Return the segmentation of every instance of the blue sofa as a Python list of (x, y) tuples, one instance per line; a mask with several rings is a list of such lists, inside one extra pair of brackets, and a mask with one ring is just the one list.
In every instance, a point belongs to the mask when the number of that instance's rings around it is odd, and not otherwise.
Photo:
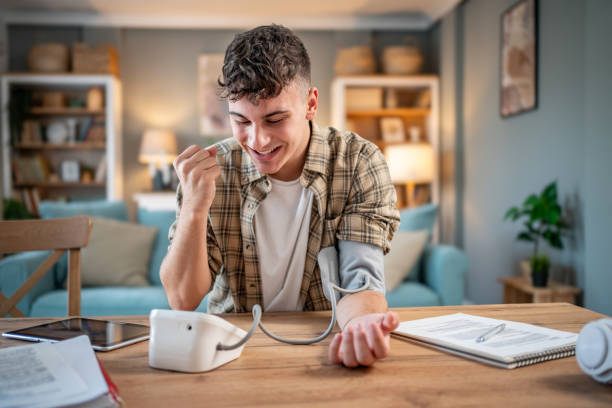
[[(148, 315), (153, 308), (168, 309), (169, 305), (159, 277), (159, 269), (169, 244), (167, 236), (169, 227), (175, 218), (175, 211), (151, 211), (142, 209), (138, 210), (138, 223), (159, 228), (154, 241), (149, 266), (148, 276), (149, 286), (83, 287), (81, 291), (81, 314), (85, 316), (120, 315)], [(67, 256), (63, 256), (53, 267), (16, 306), (27, 316), (65, 316), (67, 309), (67, 292), (62, 286), (67, 274)], [(95, 201), (70, 203), (42, 202), (40, 208), (42, 218), (68, 217), (81, 214), (97, 217), (103, 217), (126, 222), (128, 218), (126, 204), (121, 201)], [(48, 255), (50, 251), (35, 251), (12, 255), (0, 261), (0, 290), (7, 296), (11, 295), (32, 273)], [(197, 311), (206, 312), (206, 303), (204, 300)]]
[[(148, 315), (153, 308), (168, 309), (169, 305), (159, 277), (159, 269), (169, 244), (167, 237), (168, 230), (175, 217), (174, 211), (151, 211), (139, 208), (138, 219), (139, 224), (157, 227), (158, 233), (153, 245), (148, 276), (150, 286), (134, 287), (82, 287), (81, 314), (85, 316), (122, 315)], [(426, 306), (461, 304), (463, 299), (463, 281), (467, 262), (463, 253), (455, 248), (442, 245), (430, 245), (419, 262), (417, 270), (395, 290), (386, 294), (390, 307)], [(67, 272), (67, 258), (63, 257), (16, 306), (25, 314), (32, 317), (51, 316), (65, 316), (67, 309), (67, 292), (62, 286)], [(68, 217), (79, 214), (127, 221), (126, 203), (118, 202), (41, 203), (40, 212), (44, 218)], [(12, 255), (0, 261), (0, 290), (8, 297), (26, 280), (48, 255), (49, 251), (36, 251)], [(420, 229), (431, 224), (432, 208), (402, 213), (402, 223), (400, 229)], [(206, 312), (206, 297), (196, 311)]]
[[(468, 265), (467, 257), (464, 252), (454, 246), (438, 244), (429, 244), (408, 277), (393, 291), (387, 292), (386, 297), (389, 307), (443, 306), (448, 305), (461, 305), (463, 301), (465, 277)], [(436, 221), (438, 210), (437, 205), (429, 204), (418, 207), (401, 211), (399, 231), (409, 231), (428, 230), (431, 236)]]

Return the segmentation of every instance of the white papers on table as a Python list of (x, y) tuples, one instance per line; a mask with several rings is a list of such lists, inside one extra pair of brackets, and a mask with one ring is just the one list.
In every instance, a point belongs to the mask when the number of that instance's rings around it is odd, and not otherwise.
[[(553, 358), (564, 357), (573, 350), (578, 334), (546, 328), (524, 323), (494, 319), (461, 313), (447, 315), (402, 322), (394, 332), (398, 335), (412, 338), (424, 342), (444, 347), (446, 352), (458, 351), (492, 359), (505, 363), (518, 363), (523, 360), (527, 360), (529, 364)], [(483, 334), (504, 322), (506, 328), (484, 342), (477, 343), (476, 339)]]
[(56, 343), (44, 343), (0, 349), (0, 408), (9, 407), (20, 407), (24, 406), (40, 408), (83, 403), (97, 398), (108, 393), (108, 387), (102, 374), (88, 337), (84, 335)]

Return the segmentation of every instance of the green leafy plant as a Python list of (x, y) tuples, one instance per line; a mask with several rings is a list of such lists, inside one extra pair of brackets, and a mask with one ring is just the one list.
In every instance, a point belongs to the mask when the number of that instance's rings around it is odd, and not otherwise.
[(26, 208), (22, 203), (14, 199), (3, 199), (3, 219), (8, 220), (30, 219), (34, 217)]
[(562, 209), (558, 202), (557, 189), (557, 183), (554, 181), (545, 187), (540, 195), (534, 194), (529, 195), (520, 207), (513, 207), (508, 210), (504, 217), (505, 220), (509, 219), (513, 221), (523, 220), (523, 225), (525, 229), (518, 232), (517, 240), (535, 243), (531, 262), (532, 274), (536, 274), (541, 273), (547, 276), (550, 262), (546, 254), (539, 254), (540, 248), (540, 241), (543, 240), (549, 244), (552, 248), (564, 249), (562, 238), (563, 233), (568, 227), (562, 215)]

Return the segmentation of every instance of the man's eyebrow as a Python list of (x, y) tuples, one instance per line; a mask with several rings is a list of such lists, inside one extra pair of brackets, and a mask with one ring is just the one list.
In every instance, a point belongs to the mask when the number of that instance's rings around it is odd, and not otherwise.
[(289, 112), (288, 110), (278, 110), (280, 111), (275, 111), (267, 114), (263, 117), (266, 118), (267, 118), (272, 116)]
[(246, 120), (248, 120), (248, 118), (247, 118), (243, 115), (237, 112), (231, 111), (229, 113), (230, 115), (234, 115), (239, 116), (245, 119)]
[[(288, 110), (278, 110), (264, 115), (264, 118), (268, 118), (279, 114), (283, 114), (289, 112)], [(232, 115), (240, 116), (242, 118), (246, 120), (250, 120), (248, 118), (240, 113), (234, 111), (230, 111), (229, 114)]]

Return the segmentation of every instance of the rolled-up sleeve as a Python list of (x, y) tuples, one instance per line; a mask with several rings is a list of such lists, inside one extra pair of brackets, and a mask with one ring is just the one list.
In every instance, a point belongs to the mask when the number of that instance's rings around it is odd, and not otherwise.
[(351, 183), (349, 196), (339, 223), (336, 233), (337, 240), (351, 241), (374, 245), (381, 248), (385, 255), (390, 249), (390, 242), (399, 225), (399, 212), (396, 207), (397, 200), (394, 186), (391, 181), (387, 164), (385, 158), (378, 148), (371, 146), (359, 155)]

